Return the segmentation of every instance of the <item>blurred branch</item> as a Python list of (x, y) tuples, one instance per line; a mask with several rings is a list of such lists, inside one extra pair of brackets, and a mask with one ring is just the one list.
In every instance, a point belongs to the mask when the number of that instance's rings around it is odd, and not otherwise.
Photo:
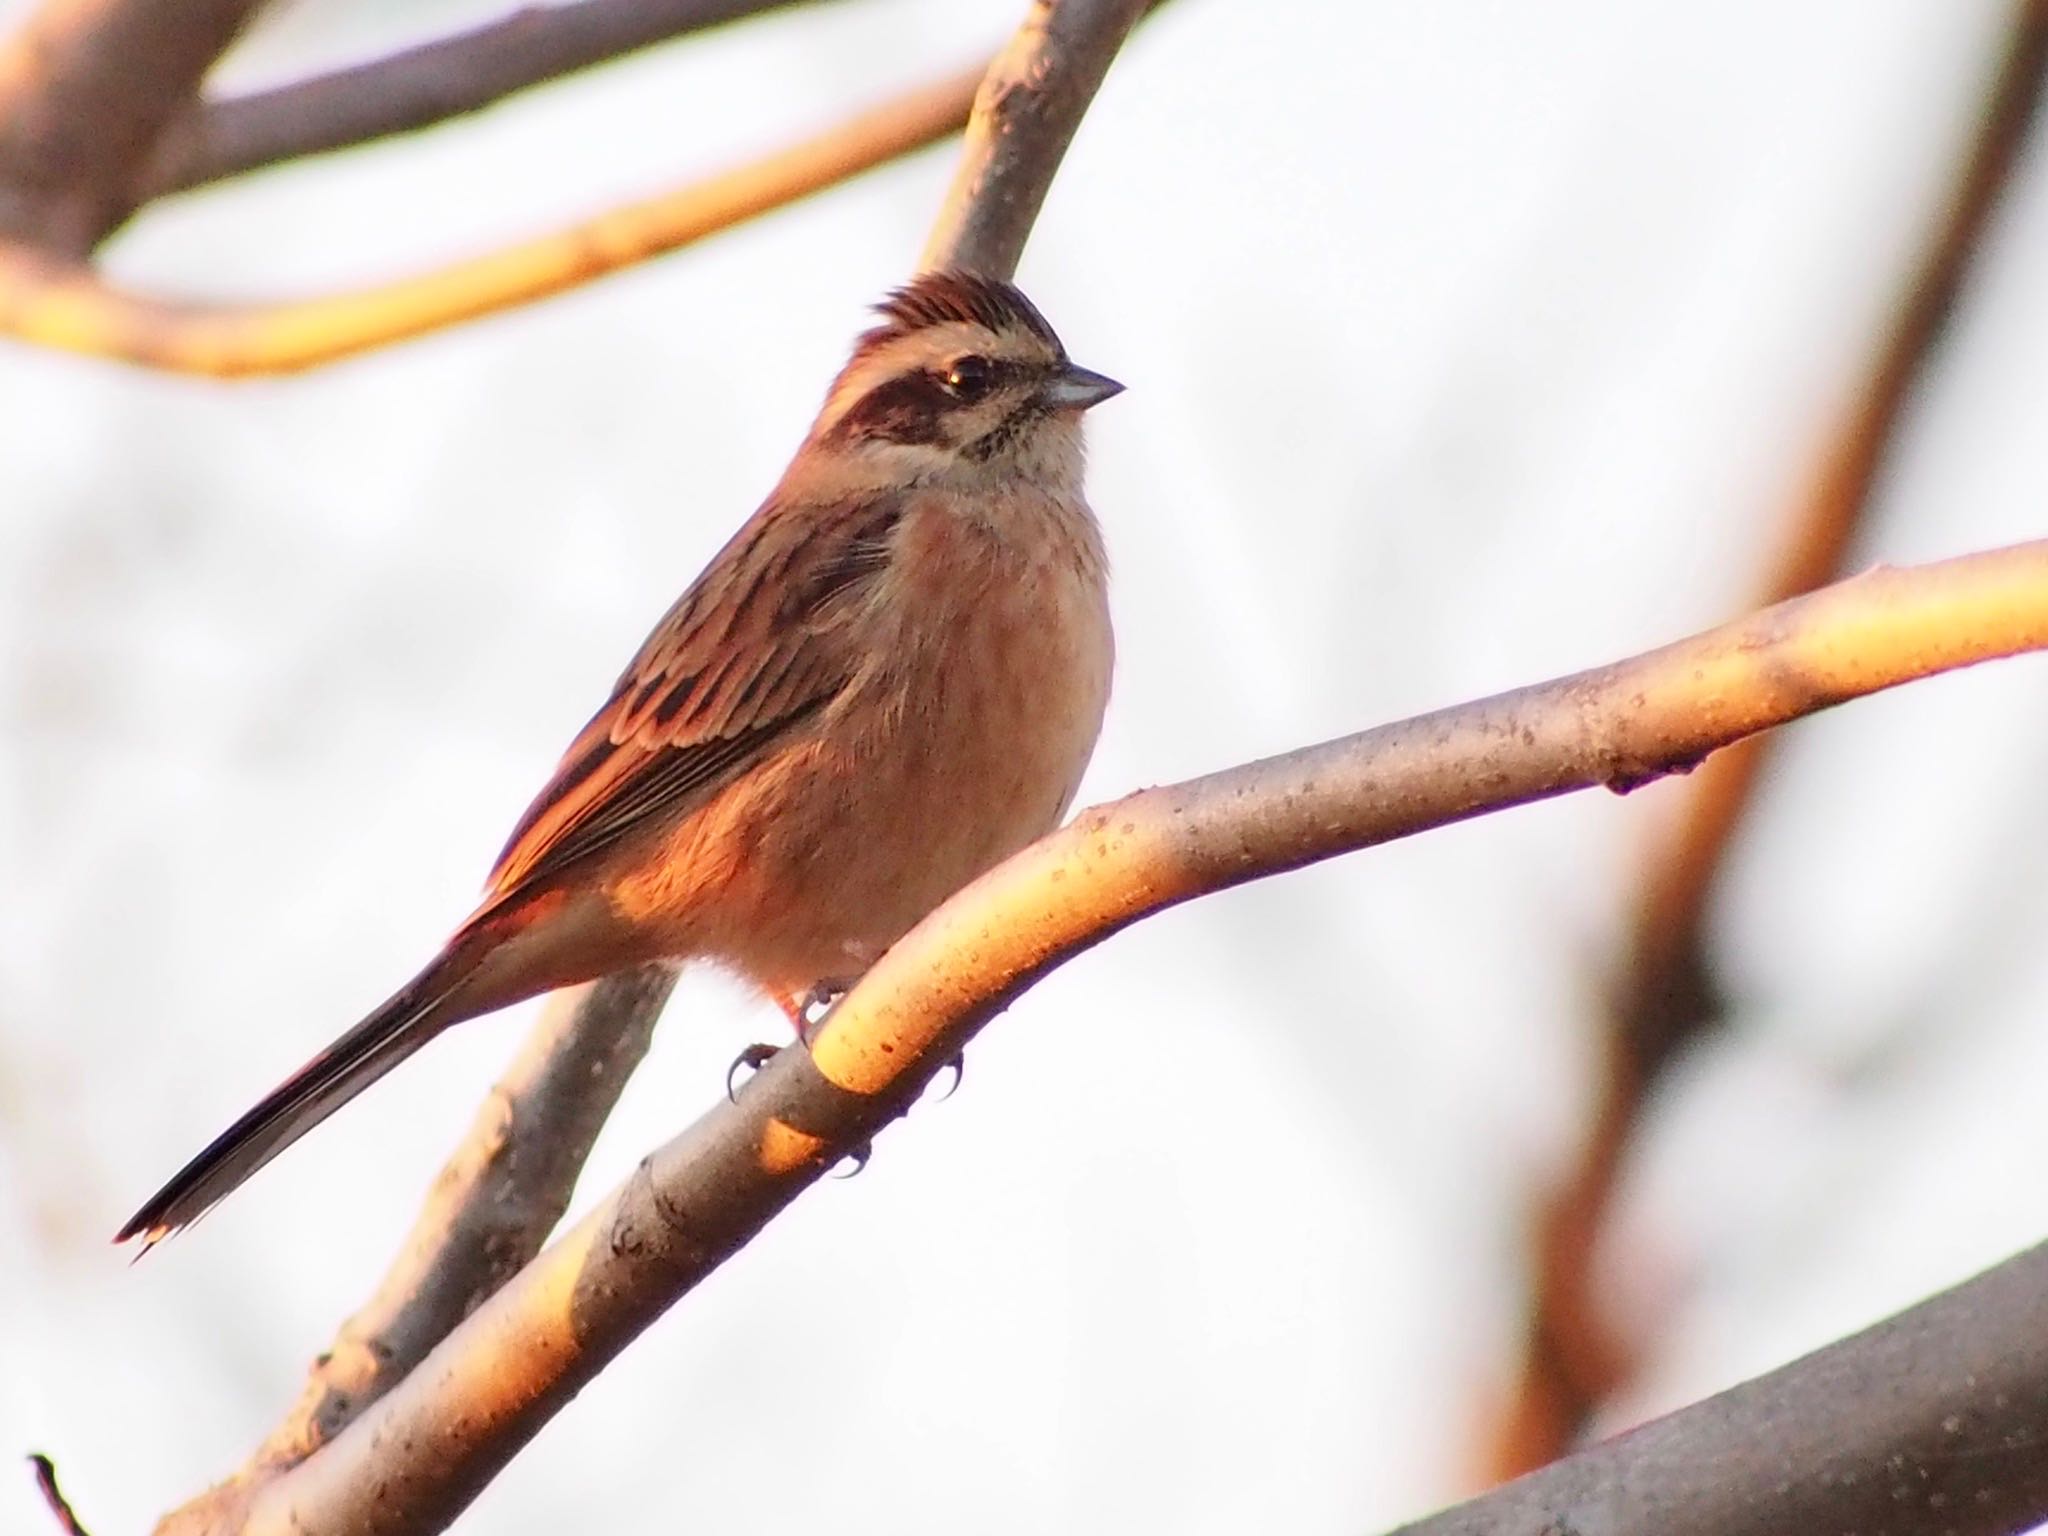
[(678, 37), (809, 0), (575, 0), (567, 4), (529, 5), (465, 32), (431, 40), (389, 55), (269, 89), (193, 105), (167, 127), (139, 181), (138, 203), (266, 167), (421, 129), (495, 105), (513, 94)]
[(45, 0), (0, 43), (0, 238), (63, 257), (82, 258), (134, 210), (130, 187), (165, 126), (192, 103), (203, 77), (261, 5), (261, 0), (183, 0), (172, 6), (157, 0)]
[(151, 300), (112, 287), (80, 264), (51, 261), (28, 248), (0, 248), (0, 330), (45, 346), (215, 377), (292, 372), (411, 338), (575, 287), (743, 222), (942, 139), (966, 122), (980, 68), (911, 91), (819, 135), (749, 165), (652, 199), (624, 206), (562, 231), (388, 285), (295, 303), (205, 306)]
[(1162, 0), (1035, 1), (1026, 20), (989, 68), (979, 90), (961, 162), (922, 256), (923, 268), (962, 267), (1005, 276), (1014, 271), (1056, 171), (1113, 58), (1137, 20)]
[[(1721, 1025), (1724, 1015), (1708, 956), (1707, 922), (1723, 871), (1772, 746), (1760, 737), (1716, 757), (1698, 776), (1641, 863), (1623, 966), (1611, 995), (1600, 1091), (1578, 1160), (1538, 1214), (1532, 1319), (1517, 1386), (1490, 1454), (1489, 1482), (1550, 1462), (1576, 1441), (1594, 1410), (1633, 1372), (1632, 1349), (1605, 1320), (1592, 1273), (1593, 1250), (1649, 1096), (1675, 1055)], [(2018, 0), (1972, 141), (1891, 324), (1843, 419), (1827, 437), (1803, 492), (1787, 512), (1783, 541), (1760, 585), (1758, 602), (1775, 602), (1811, 589), (1842, 570), (1915, 393), (1942, 341), (1984, 234), (2037, 120), (2048, 68), (2048, 0)]]
[[(783, 1050), (739, 1094), (643, 1161), (632, 1177), (461, 1324), (426, 1360), (313, 1458), (256, 1492), (247, 1531), (439, 1530), (616, 1354), (830, 1167), (876, 1136), (987, 1021), (1056, 967), (1144, 917), (1204, 894), (1503, 808), (1601, 784), (1623, 792), (1695, 764), (1710, 752), (1758, 731), (1915, 678), (2048, 645), (2048, 540), (1913, 569), (1875, 571), (1643, 656), (1093, 808), (954, 896), (888, 952), (828, 1017), (809, 1051)], [(1876, 1413), (1871, 1404), (1833, 1401), (1801, 1425), (1798, 1443), (1816, 1452), (1811, 1468), (1786, 1462), (1784, 1436), (1759, 1436), (1749, 1455), (1769, 1462), (1774, 1486), (1828, 1468), (1829, 1417)], [(1972, 1387), (1940, 1384), (1940, 1412), (2013, 1416), (1991, 1397), (2007, 1377), (1991, 1372)], [(2037, 1417), (2048, 1403), (2047, 1380), (2025, 1396)], [(1866, 1481), (1889, 1480), (1886, 1456), (1873, 1456)], [(2028, 1337), (2037, 1360), (2048, 1353), (2038, 1326)], [(2047, 1304), (2029, 1292), (2030, 1318)]]
[(1659, 1536), (1801, 1536), (1821, 1532), (1887, 1533), (1891, 1536), (2003, 1536), (2033, 1527), (2048, 1514), (2048, 1245), (2043, 1245), (1844, 1341), (1657, 1421), (1574, 1455), (1454, 1509), (1402, 1528), (1395, 1536), (1609, 1536), (1622, 1532), (1655, 1532)]
[(59, 1486), (54, 1465), (49, 1456), (35, 1452), (29, 1458), (40, 1495), (65, 1536), (89, 1536)]

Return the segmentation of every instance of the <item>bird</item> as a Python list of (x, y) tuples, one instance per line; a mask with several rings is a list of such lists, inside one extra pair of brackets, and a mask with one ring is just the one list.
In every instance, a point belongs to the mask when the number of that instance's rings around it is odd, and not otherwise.
[(926, 271), (882, 300), (775, 488), (661, 619), (512, 831), (477, 905), (427, 967), (203, 1148), (123, 1225), (114, 1241), (153, 1244), (196, 1220), (290, 1145), (450, 1026), (549, 991), (650, 961), (707, 962), (737, 974), (776, 1002), (803, 1036), (809, 1000), (843, 989), (924, 915), (979, 874), (1058, 825), (1071, 804), (1104, 722), (1114, 654), (1103, 534), (1083, 494), (1083, 414), (1124, 387), (1071, 361), (1049, 322), (1013, 284), (964, 269)]

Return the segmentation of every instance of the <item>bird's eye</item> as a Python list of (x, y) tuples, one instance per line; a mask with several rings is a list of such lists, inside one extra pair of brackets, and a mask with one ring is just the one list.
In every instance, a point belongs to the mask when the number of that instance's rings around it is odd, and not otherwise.
[(985, 396), (994, 382), (995, 374), (994, 366), (988, 358), (978, 355), (967, 355), (954, 360), (945, 371), (942, 381), (949, 394), (964, 402), (973, 402)]

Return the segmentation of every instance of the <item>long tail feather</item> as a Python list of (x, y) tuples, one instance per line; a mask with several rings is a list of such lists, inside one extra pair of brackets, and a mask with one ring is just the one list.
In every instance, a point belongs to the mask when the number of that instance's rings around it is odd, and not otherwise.
[(443, 1009), (461, 978), (446, 956), (280, 1085), (193, 1158), (128, 1220), (114, 1239), (118, 1244), (140, 1236), (144, 1253), (166, 1235), (197, 1220), (273, 1158), (399, 1064), (456, 1019)]

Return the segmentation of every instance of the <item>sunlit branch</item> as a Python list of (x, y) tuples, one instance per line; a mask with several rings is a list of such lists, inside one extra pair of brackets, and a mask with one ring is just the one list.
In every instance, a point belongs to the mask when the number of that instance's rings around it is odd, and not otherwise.
[(748, 165), (664, 195), (617, 208), (584, 223), (427, 273), (363, 290), (297, 302), (242, 305), (186, 305), (146, 298), (115, 288), (84, 267), (50, 259), (27, 248), (0, 248), (0, 330), (38, 344), (180, 372), (224, 377), (297, 371), (419, 336), (576, 287), (756, 217), (945, 138), (966, 122), (980, 68), (912, 90), (825, 133)]
[(1913, 569), (1881, 569), (1636, 658), (1096, 807), (966, 888), (891, 949), (832, 1014), (809, 1051), (782, 1051), (741, 1093), (645, 1160), (631, 1178), (460, 1325), (423, 1363), (315, 1457), (255, 1495), (249, 1530), (352, 1529), (369, 1486), (394, 1516), (375, 1528), (396, 1533), (438, 1529), (620, 1350), (832, 1165), (872, 1139), (988, 1020), (1052, 970), (1142, 918), (1195, 897), (1460, 820), (1596, 785), (1632, 790), (1756, 732), (1916, 678), (2048, 645), (2048, 540)]

